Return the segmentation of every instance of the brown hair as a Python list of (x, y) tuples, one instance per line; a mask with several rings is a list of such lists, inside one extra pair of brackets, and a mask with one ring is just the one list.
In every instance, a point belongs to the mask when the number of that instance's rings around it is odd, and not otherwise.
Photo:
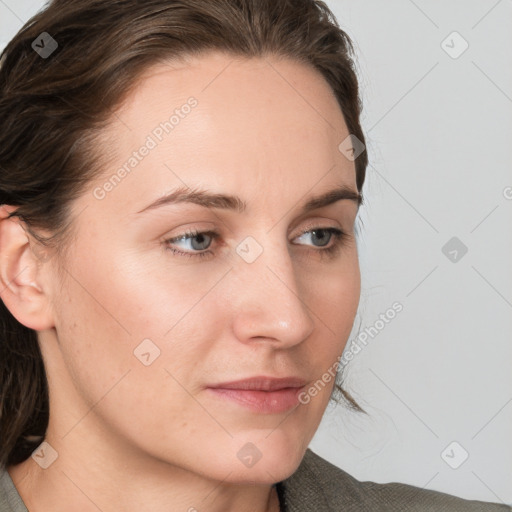
[[(349, 131), (364, 143), (365, 139), (359, 121), (362, 106), (360, 101), (351, 39), (340, 27), (326, 4), (316, 0), (54, 0), (26, 23), (7, 45), (0, 57), (0, 204), (19, 206), (10, 216), (18, 216), (32, 236), (45, 247), (64, 250), (71, 237), (70, 208), (72, 200), (80, 196), (86, 185), (104, 171), (100, 154), (92, 149), (116, 108), (129, 94), (143, 71), (153, 64), (210, 50), (217, 50), (244, 57), (256, 57), (272, 54), (291, 58), (314, 67), (325, 79), (335, 93)], [(0, 300), (0, 466), (17, 464), (26, 459), (44, 438), (48, 424), (49, 404), (47, 379), (36, 332), (19, 323)], [(361, 193), (368, 161), (364, 150), (355, 161), (357, 189)], [(337, 381), (335, 389), (352, 410), (365, 412)], [(35, 232), (36, 227), (51, 233), (46, 238)]]

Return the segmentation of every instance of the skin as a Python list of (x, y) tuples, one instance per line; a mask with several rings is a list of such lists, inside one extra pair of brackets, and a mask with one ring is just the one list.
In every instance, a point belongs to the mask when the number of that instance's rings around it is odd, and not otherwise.
[[(37, 331), (50, 386), (50, 421), (46, 439), (59, 457), (44, 470), (31, 458), (7, 469), (30, 512), (76, 510), (129, 511), (279, 511), (274, 484), (290, 476), (298, 467), (324, 413), (333, 388), (333, 379), (307, 404), (282, 413), (261, 414), (211, 394), (206, 385), (256, 376), (300, 376), (311, 383), (321, 378), (341, 354), (351, 330), (359, 302), (360, 276), (354, 225), (358, 209), (355, 201), (343, 200), (301, 216), (298, 211), (308, 199), (343, 184), (356, 192), (355, 165), (337, 149), (349, 133), (333, 92), (319, 73), (301, 63), (274, 57), (243, 59), (215, 52), (188, 59), (187, 63), (154, 65), (112, 119), (97, 149), (106, 156), (105, 172), (73, 203), (72, 218), (76, 234), (67, 257), (57, 253), (43, 259), (18, 219), (0, 221), (0, 268), (4, 303), (20, 322)], [(199, 103), (139, 164), (101, 200), (92, 194), (145, 142), (147, 135), (193, 95)], [(181, 203), (137, 213), (163, 194), (183, 185), (239, 196), (248, 204), (244, 213)], [(300, 230), (332, 227), (347, 233), (334, 256), (321, 257), (322, 240)], [(192, 230), (219, 232), (219, 239), (201, 242), (196, 238), (170, 244), (182, 252), (210, 252), (207, 258), (181, 256), (171, 252), (165, 240)], [(236, 253), (236, 246), (251, 235), (264, 251), (250, 264)], [(147, 337), (160, 349), (160, 355), (147, 367), (133, 353)], [(259, 461), (249, 468), (236, 455), (246, 443), (253, 443), (262, 455)], [(12, 206), (1, 207), (3, 220)]]

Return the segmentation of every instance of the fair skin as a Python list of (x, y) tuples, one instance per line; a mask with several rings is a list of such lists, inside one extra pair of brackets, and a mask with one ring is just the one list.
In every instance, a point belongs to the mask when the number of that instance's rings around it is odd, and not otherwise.
[[(349, 134), (335, 96), (320, 74), (300, 63), (273, 57), (245, 59), (214, 53), (191, 59), (186, 65), (159, 64), (148, 70), (142, 83), (121, 107), (103, 135), (111, 141), (99, 148), (110, 160), (104, 175), (73, 203), (73, 220), (77, 235), (65, 260), (58, 253), (42, 261), (18, 219), (0, 221), (0, 270), (2, 299), (18, 321), (37, 331), (50, 387), (50, 420), (46, 438), (59, 457), (44, 470), (31, 458), (7, 469), (30, 512), (67, 511), (98, 511), (278, 511), (279, 505), (273, 484), (290, 476), (297, 469), (325, 411), (333, 388), (333, 380), (306, 404), (299, 404), (283, 412), (259, 412), (210, 391), (208, 385), (256, 376), (300, 377), (310, 384), (320, 379), (342, 353), (353, 324), (360, 296), (360, 275), (354, 229), (358, 206), (355, 200), (343, 199), (301, 214), (307, 200), (342, 186), (357, 193), (354, 164), (337, 147)], [(103, 185), (146, 140), (147, 136), (193, 95), (198, 105), (101, 200), (94, 196), (94, 189)], [(137, 213), (166, 193), (183, 186), (238, 196), (247, 204), (246, 212), (208, 208), (192, 203), (169, 204)], [(264, 250), (249, 264), (235, 249), (248, 235)], [(133, 352), (147, 338), (160, 349), (160, 355), (147, 366)], [(262, 457), (249, 468), (237, 454), (248, 442), (256, 446)], [(165, 243), (191, 230), (218, 232), (219, 238), (191, 238)], [(324, 232), (314, 235), (314, 229), (338, 228), (348, 235), (340, 241)], [(340, 248), (329, 256), (320, 252), (338, 243)], [(190, 258), (164, 249), (170, 247), (196, 256)], [(14, 208), (4, 206), (1, 219)], [(58, 267), (66, 269), (60, 281)]]

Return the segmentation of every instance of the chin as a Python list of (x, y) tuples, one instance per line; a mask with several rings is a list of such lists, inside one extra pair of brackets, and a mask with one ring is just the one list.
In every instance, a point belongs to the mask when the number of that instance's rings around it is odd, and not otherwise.
[(242, 484), (246, 483), (263, 484), (272, 484), (284, 480), (293, 474), (299, 466), (304, 456), (307, 446), (307, 442), (301, 442), (285, 436), (283, 432), (277, 431), (270, 433), (266, 432), (267, 438), (260, 434), (259, 440), (252, 441), (248, 439), (233, 441), (232, 447), (229, 451), (235, 455), (228, 459), (223, 475), (231, 473), (228, 480), (233, 483)]

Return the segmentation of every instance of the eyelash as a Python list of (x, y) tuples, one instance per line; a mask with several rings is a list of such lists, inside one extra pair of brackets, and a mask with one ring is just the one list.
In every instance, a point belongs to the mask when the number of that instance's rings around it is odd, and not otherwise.
[[(326, 249), (318, 249), (313, 251), (319, 253), (321, 257), (335, 257), (344, 241), (348, 236), (345, 232), (337, 228), (331, 227), (314, 227), (303, 230), (298, 236), (299, 237), (304, 235), (304, 234), (316, 231), (326, 231), (332, 235), (330, 241), (334, 239), (334, 243)], [(208, 249), (201, 252), (195, 252), (191, 253), (181, 251), (170, 246), (169, 244), (180, 240), (194, 238), (200, 235), (209, 235), (214, 241), (220, 236), (219, 233), (212, 231), (203, 231), (203, 232), (192, 230), (176, 237), (164, 240), (165, 245), (165, 249), (171, 251), (172, 253), (180, 256), (205, 258), (211, 255), (211, 251)]]

